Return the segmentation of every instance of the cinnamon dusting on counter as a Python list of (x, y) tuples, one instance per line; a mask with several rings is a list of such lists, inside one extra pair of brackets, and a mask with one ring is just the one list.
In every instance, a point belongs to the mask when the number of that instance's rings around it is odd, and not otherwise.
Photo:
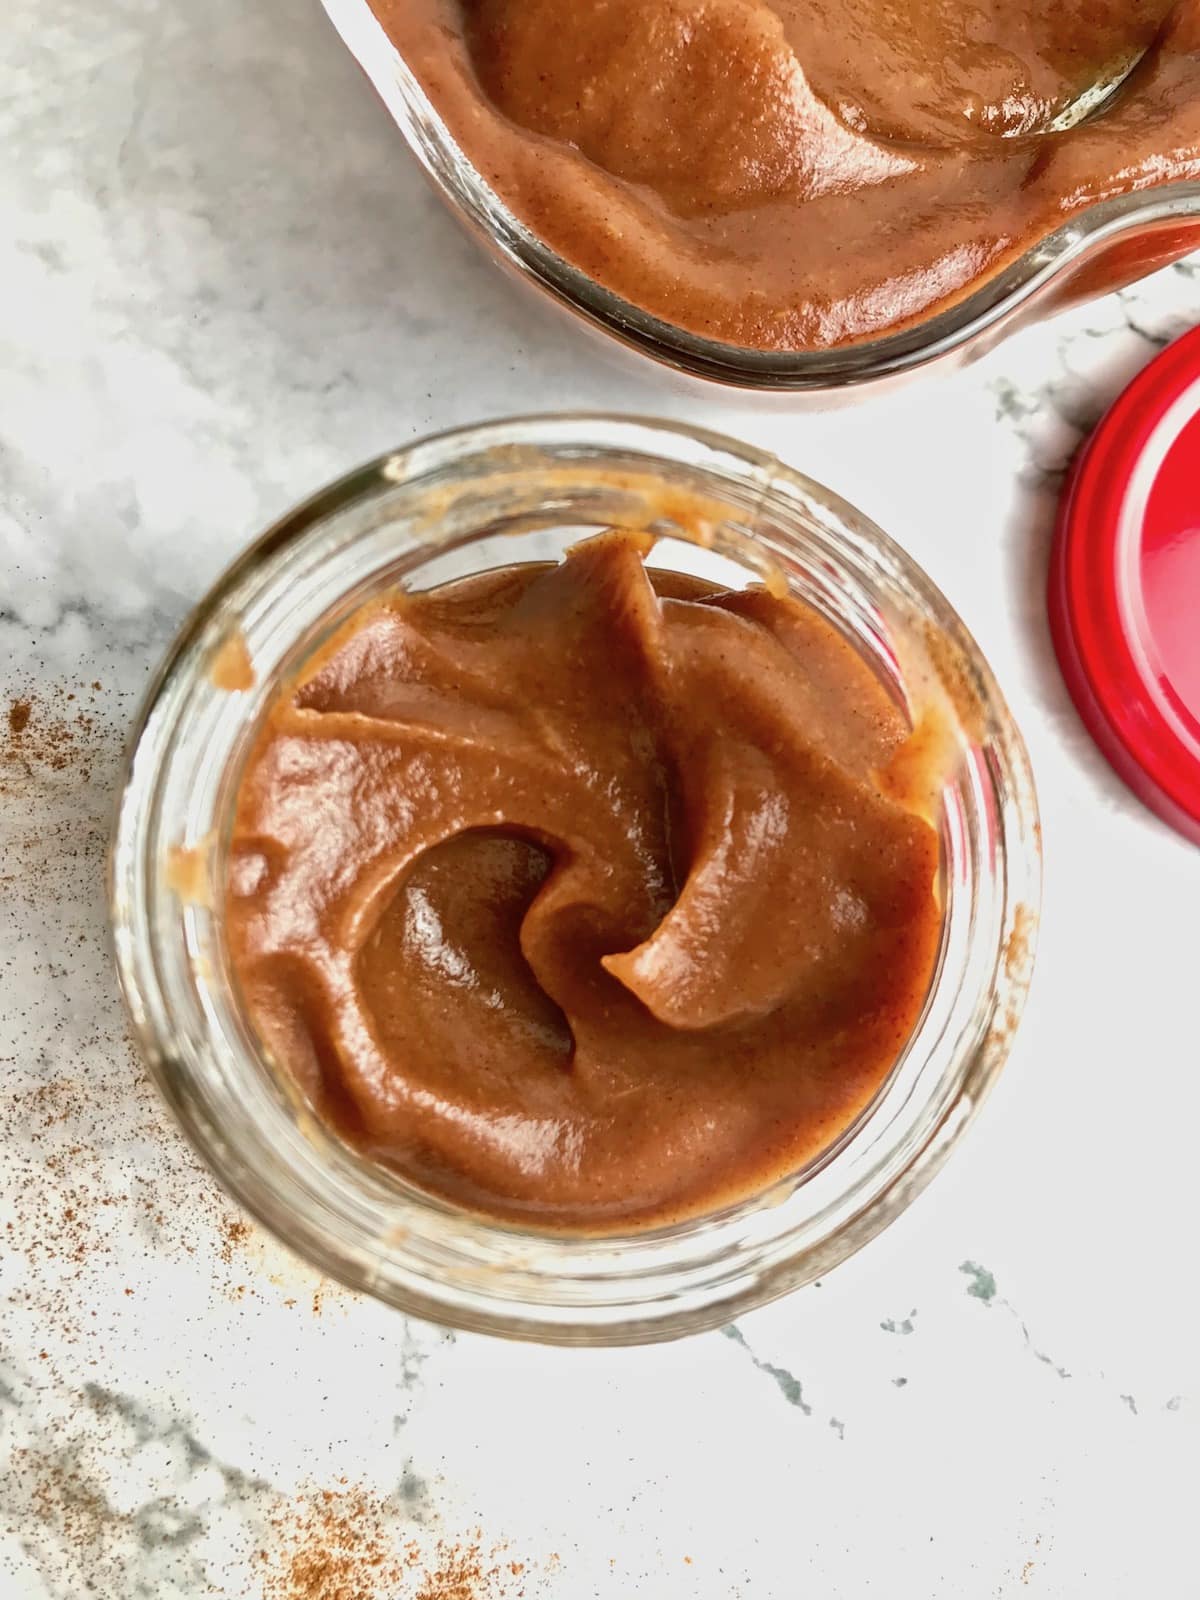
[(75, 691), (58, 686), (25, 689), (9, 699), (4, 737), (0, 744), (0, 795), (14, 792), (19, 776), (28, 779), (43, 774), (79, 770), (85, 781), (91, 776), (92, 759), (99, 754), (103, 740), (94, 702), (101, 688), (98, 683)]
[(39, 1448), (18, 1446), (12, 1453), (12, 1470), (19, 1472), (25, 1487), (24, 1501), (30, 1521), (41, 1532), (57, 1538), (67, 1549), (71, 1565), (94, 1573), (98, 1565), (110, 1565), (113, 1540), (128, 1526), (130, 1519), (110, 1507), (99, 1485), (82, 1471), (70, 1447)]
[(219, 1252), (220, 1258), (225, 1265), (232, 1265), (235, 1249), (248, 1241), (251, 1236), (251, 1228), (247, 1222), (239, 1218), (231, 1216), (223, 1219), (219, 1230), (221, 1241)]
[(270, 1516), (269, 1525), (278, 1542), (274, 1551), (260, 1550), (258, 1559), (267, 1565), (262, 1592), (263, 1600), (386, 1600), (390, 1600), (403, 1580), (408, 1557), (398, 1553), (387, 1528), (387, 1502), (363, 1488), (347, 1487), (304, 1496)]
[(395, 1529), (396, 1503), (362, 1486), (342, 1481), (338, 1488), (303, 1493), (268, 1517), (273, 1547), (260, 1549), (256, 1559), (263, 1568), (262, 1600), (524, 1600), (526, 1562), (508, 1559), (504, 1545), (485, 1548), (481, 1532), (460, 1540), (442, 1539), (426, 1550), (419, 1539), (405, 1537)]
[(521, 1600), (526, 1591), (521, 1581), (526, 1563), (498, 1558), (503, 1553), (495, 1549), (486, 1554), (477, 1540), (458, 1543), (439, 1541), (433, 1556), (433, 1564), (423, 1575), (413, 1600)]
[(97, 1337), (97, 1302), (91, 1287), (137, 1244), (166, 1256), (196, 1256), (212, 1262), (212, 1292), (232, 1293), (235, 1251), (247, 1251), (257, 1235), (230, 1210), (217, 1185), (178, 1133), (132, 1046), (111, 973), (104, 882), (113, 790), (123, 758), (131, 691), (106, 690), (98, 679), (67, 684), (17, 683), (0, 718), (0, 894), (26, 940), (30, 973), (37, 981), (29, 995), (14, 988), (7, 1013), (20, 1054), (1, 1064), (0, 1135), (8, 1150), (10, 1181), (0, 1232), (6, 1257), (25, 1269), (14, 1281), (11, 1301), (36, 1321), (54, 1350)]

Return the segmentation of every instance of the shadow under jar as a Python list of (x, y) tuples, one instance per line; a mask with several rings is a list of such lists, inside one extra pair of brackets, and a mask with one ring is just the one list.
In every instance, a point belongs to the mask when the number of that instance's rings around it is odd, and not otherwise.
[(323, 0), (328, 13), (437, 190), (498, 259), (599, 330), (677, 370), (747, 389), (826, 393), (980, 355), (1018, 326), (1125, 284), (1200, 247), (1200, 15), (1193, 0), (947, 3), (909, 7), (837, 0), (616, 1), (556, 27), (554, 0)]
[[(112, 909), (119, 973), (141, 1050), (184, 1129), (227, 1189), (259, 1220), (323, 1271), (401, 1308), (450, 1325), (543, 1341), (582, 1344), (646, 1343), (712, 1327), (826, 1272), (882, 1229), (926, 1183), (958, 1140), (1005, 1059), (1030, 975), (1041, 880), (1036, 805), (1025, 751), (985, 662), (945, 599), (879, 529), (834, 495), (768, 457), (721, 437), (658, 422), (567, 415), (496, 423), (428, 439), (364, 467), (297, 508), (251, 547), (198, 607), (152, 687), (129, 766), (112, 854)], [(670, 1224), (592, 1235), (493, 1219), (436, 1197), (341, 1139), (261, 1043), (240, 994), (223, 910), (238, 789), (270, 709), (330, 639), (372, 601), (530, 562), (555, 561), (593, 530), (642, 529), (656, 538), (651, 566), (737, 591), (755, 583), (802, 600), (834, 627), (911, 721), (936, 710), (944, 754), (930, 812), (939, 832), (941, 931), (933, 977), (919, 1017), (875, 1097), (829, 1147), (758, 1194)]]

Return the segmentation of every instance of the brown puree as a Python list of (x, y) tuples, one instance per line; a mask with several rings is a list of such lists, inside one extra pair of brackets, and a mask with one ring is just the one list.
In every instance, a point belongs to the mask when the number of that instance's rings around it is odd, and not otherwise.
[(734, 593), (644, 566), (646, 536), (612, 531), (575, 547), (560, 565), (523, 564), (373, 605), (358, 613), (270, 710), (238, 790), (226, 900), (231, 957), (249, 1013), (272, 1055), (299, 1083), (320, 1115), (360, 1150), (427, 1189), (477, 1212), (559, 1228), (600, 1231), (665, 1222), (758, 1192), (827, 1148), (877, 1094), (915, 1022), (929, 985), (942, 922), (934, 888), (940, 850), (934, 828), (884, 794), (877, 779), (904, 749), (908, 724), (858, 653), (809, 606), (756, 588)]
[(517, 217), (556, 252), (622, 298), (676, 326), (722, 342), (769, 350), (819, 349), (894, 331), (956, 301), (1082, 207), (1150, 185), (1200, 177), (1200, 0), (728, 0), (372, 0), (373, 8), (468, 158)]

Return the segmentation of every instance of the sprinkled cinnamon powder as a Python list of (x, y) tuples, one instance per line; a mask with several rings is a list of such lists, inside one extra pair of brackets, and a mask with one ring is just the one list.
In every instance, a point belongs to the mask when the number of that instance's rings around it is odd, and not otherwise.
[[(234, 1212), (176, 1130), (132, 1049), (112, 977), (105, 935), (104, 871), (113, 791), (125, 746), (129, 696), (116, 690), (106, 705), (94, 685), (15, 687), (0, 714), (0, 881), (17, 926), (30, 932), (19, 949), (31, 976), (70, 974), (70, 982), (12, 986), (0, 1113), (8, 1169), (0, 1241), (12, 1270), (4, 1333), (24, 1336), (37, 1394), (63, 1402), (62, 1415), (11, 1450), (9, 1482), (0, 1486), (0, 1532), (30, 1542), (31, 1558), (71, 1595), (132, 1593), (147, 1527), (202, 1529), (213, 1515), (237, 1515), (260, 1554), (224, 1592), (201, 1544), (172, 1556), (187, 1594), (221, 1593), (252, 1600), (521, 1600), (523, 1564), (484, 1554), (480, 1543), (431, 1545), (400, 1490), (391, 1498), (345, 1484), (290, 1497), (211, 1458), (204, 1437), (164, 1405), (90, 1393), (104, 1354), (134, 1338), (159, 1265), (192, 1258), (214, 1293), (239, 1301), (261, 1292), (306, 1309), (315, 1280)], [(147, 1508), (134, 1512), (123, 1504), (111, 1471), (166, 1442), (173, 1456), (217, 1477), (220, 1512), (176, 1502), (169, 1482)], [(348, 1291), (316, 1281), (317, 1310), (327, 1295), (353, 1303)]]
[(271, 1548), (260, 1550), (258, 1559), (265, 1569), (262, 1600), (521, 1600), (526, 1591), (520, 1580), (527, 1564), (505, 1559), (502, 1546), (486, 1552), (479, 1537), (461, 1542), (439, 1541), (427, 1554), (415, 1538), (399, 1544), (392, 1532), (396, 1504), (364, 1488), (346, 1484), (339, 1488), (304, 1494), (269, 1518)]
[[(276, 1291), (294, 1296), (297, 1277), (307, 1291), (313, 1276), (273, 1251), (251, 1224), (237, 1216), (175, 1128), (129, 1039), (107, 950), (104, 880), (114, 786), (123, 757), (131, 692), (103, 691), (98, 680), (71, 685), (17, 684), (0, 719), (0, 893), (17, 928), (28, 931), (22, 945), (34, 973), (70, 974), (70, 981), (11, 988), (6, 1020), (9, 1053), (0, 1085), (0, 1131), (10, 1186), (0, 1207), (0, 1248), (23, 1269), (9, 1299), (15, 1313), (49, 1334), (56, 1361), (64, 1348), (89, 1346), (96, 1336), (97, 1283), (138, 1247), (165, 1258), (187, 1255), (212, 1268), (212, 1292), (237, 1301)], [(112, 1304), (100, 1298), (102, 1320), (113, 1321)]]
[(51, 688), (29, 689), (10, 700), (7, 713), (7, 735), (0, 747), (0, 793), (13, 793), (12, 780), (18, 773), (27, 779), (40, 771), (57, 773), (79, 768), (84, 779), (90, 777), (90, 758), (97, 753), (100, 736), (95, 705), (98, 690), (81, 687), (78, 692), (57, 686)]
[(239, 1218), (230, 1216), (223, 1219), (219, 1229), (221, 1241), (219, 1254), (222, 1261), (227, 1266), (232, 1264), (236, 1247), (245, 1243), (251, 1236), (251, 1229), (248, 1223)]
[(439, 1547), (437, 1567), (425, 1576), (414, 1600), (474, 1600), (481, 1592), (486, 1576), (479, 1545), (469, 1544), (447, 1548)]
[(128, 1519), (111, 1510), (100, 1487), (81, 1470), (70, 1449), (19, 1447), (12, 1452), (12, 1465), (25, 1481), (25, 1508), (32, 1528), (53, 1532), (79, 1564), (94, 1571), (105, 1564), (115, 1539)]
[(275, 1550), (260, 1553), (267, 1566), (262, 1600), (391, 1600), (406, 1571), (407, 1561), (397, 1553), (387, 1528), (387, 1503), (364, 1489), (351, 1487), (320, 1491), (271, 1516), (270, 1525), (277, 1541)]
[(431, 1564), (421, 1578), (413, 1600), (503, 1600), (507, 1597), (517, 1600), (526, 1593), (524, 1587), (514, 1583), (525, 1571), (525, 1563), (497, 1560), (497, 1550), (486, 1555), (479, 1541), (458, 1543), (439, 1541)]

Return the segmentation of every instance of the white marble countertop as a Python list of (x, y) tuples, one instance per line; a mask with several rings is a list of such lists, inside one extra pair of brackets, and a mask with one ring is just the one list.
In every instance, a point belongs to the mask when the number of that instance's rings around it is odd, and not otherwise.
[[(158, 0), (9, 0), (0, 81), (0, 522), (3, 695), (25, 731), (6, 740), (0, 776), (3, 1169), (0, 1322), (0, 1594), (17, 1599), (528, 1600), (1042, 1596), (1169, 1600), (1200, 1594), (1192, 1549), (1200, 1408), (1195, 1257), (1200, 856), (1132, 801), (1087, 742), (1054, 667), (1041, 599), (1054, 496), (1068, 454), (1126, 377), (1174, 332), (1200, 320), (1200, 266), (1186, 265), (1011, 342), (975, 368), (821, 416), (678, 385), (605, 349), (496, 272), (431, 197), (313, 0), (167, 7)], [(212, 577), (267, 519), (347, 465), (433, 428), (521, 409), (583, 406), (665, 413), (720, 426), (771, 448), (864, 506), (929, 568), (981, 640), (1026, 731), (1041, 791), (1046, 851), (1045, 910), (1035, 988), (1003, 1082), (950, 1167), (894, 1228), (824, 1282), (719, 1334), (647, 1351), (569, 1354), (446, 1334), (325, 1284), (233, 1211), (174, 1131), (129, 1049), (106, 951), (103, 860), (115, 771), (134, 706), (169, 635)]]

